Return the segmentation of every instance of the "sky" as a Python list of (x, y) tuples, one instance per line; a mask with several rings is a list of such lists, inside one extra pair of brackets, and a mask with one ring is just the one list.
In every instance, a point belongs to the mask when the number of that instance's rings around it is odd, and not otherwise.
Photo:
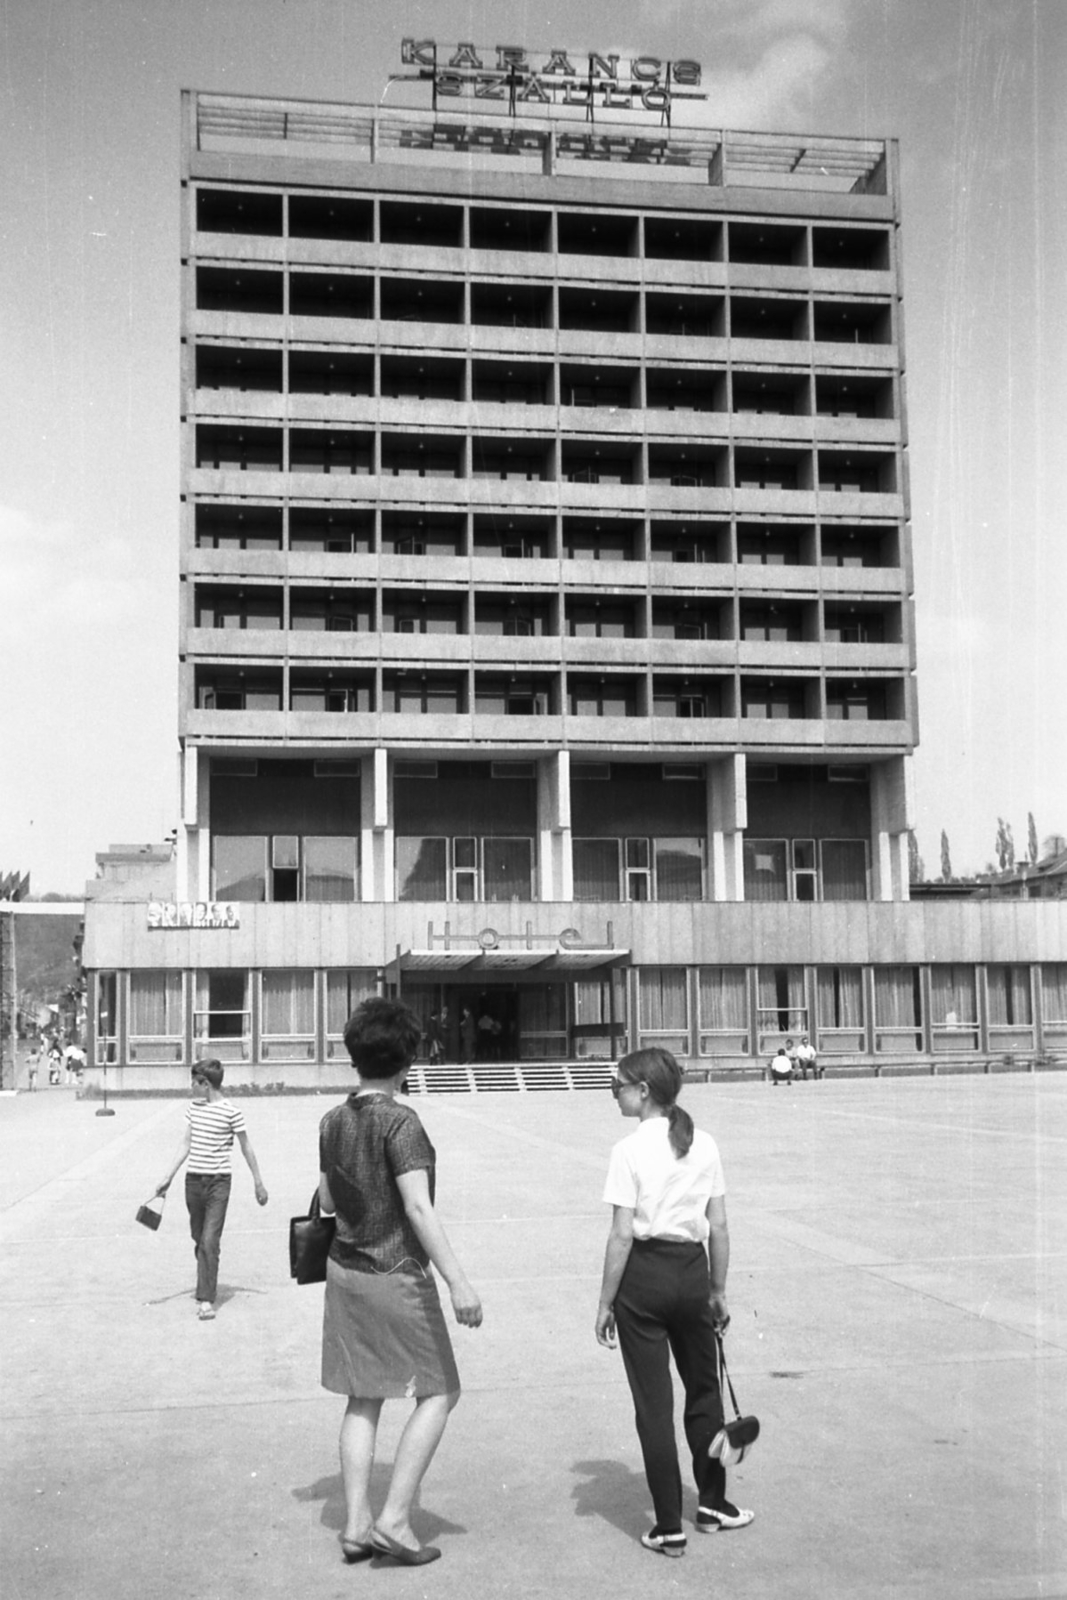
[[(900, 138), (902, 158), (905, 342), (921, 743), (913, 763), (915, 826), (928, 877), (940, 873), (943, 829), (956, 875), (992, 861), (999, 817), (1010, 824), (1021, 856), (1032, 812), (1039, 839), (1067, 832), (1067, 546), (1053, 463), (1067, 464), (1067, 330), (1063, 270), (1067, 249), (1067, 2), (1056, 0), (589, 0), (580, 7), (551, 0), (405, 0), (389, 8), (342, 0), (0, 0), (0, 872), (30, 871), (33, 893), (79, 893), (110, 843), (159, 841), (177, 824), (179, 92), (182, 87), (375, 103), (399, 63), (403, 36), (695, 58), (703, 62), (708, 119), (725, 127)], [(420, 103), (398, 84), (388, 103)]]

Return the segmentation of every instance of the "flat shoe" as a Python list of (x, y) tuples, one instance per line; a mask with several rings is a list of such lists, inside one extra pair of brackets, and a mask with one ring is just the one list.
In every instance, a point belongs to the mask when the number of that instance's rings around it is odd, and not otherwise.
[(340, 1541), (344, 1561), (350, 1565), (370, 1559), (377, 1553), (375, 1547), (368, 1541), (351, 1540), (343, 1536)]
[(755, 1517), (753, 1510), (733, 1508), (729, 1511), (698, 1507), (695, 1523), (698, 1531), (708, 1533), (720, 1530), (740, 1529), (751, 1524)]
[(681, 1530), (663, 1533), (658, 1526), (641, 1536), (642, 1547), (673, 1558), (681, 1557), (685, 1554), (687, 1539)]
[(405, 1546), (375, 1527), (371, 1530), (370, 1541), (372, 1552), (395, 1560), (398, 1564), (410, 1566), (419, 1566), (430, 1563), (440, 1558), (442, 1553), (439, 1548), (432, 1546), (423, 1546), (415, 1549)]

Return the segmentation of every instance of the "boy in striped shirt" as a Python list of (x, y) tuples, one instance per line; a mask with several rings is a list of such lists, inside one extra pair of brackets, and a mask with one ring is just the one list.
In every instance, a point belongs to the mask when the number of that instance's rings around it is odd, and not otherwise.
[(269, 1200), (246, 1129), (243, 1112), (222, 1096), (223, 1066), (217, 1059), (196, 1063), (191, 1071), (194, 1098), (186, 1110), (186, 1131), (169, 1173), (156, 1189), (156, 1195), (165, 1195), (175, 1174), (188, 1157), (185, 1193), (197, 1263), (197, 1314), (200, 1321), (214, 1319), (221, 1237), (230, 1194), (232, 1148), (235, 1136), (253, 1177), (256, 1200), (262, 1206)]

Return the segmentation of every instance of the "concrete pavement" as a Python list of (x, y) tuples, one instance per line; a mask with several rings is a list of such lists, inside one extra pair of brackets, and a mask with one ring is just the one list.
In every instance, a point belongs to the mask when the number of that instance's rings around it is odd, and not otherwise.
[[(239, 1154), (223, 1250), (219, 1318), (199, 1325), (192, 1306), (193, 1263), (179, 1181), (156, 1235), (133, 1222), (181, 1135), (180, 1101), (118, 1100), (113, 1119), (61, 1088), (0, 1100), (0, 1406), (5, 1444), (0, 1512), (4, 1600), (330, 1596), (373, 1591), (482, 1597), (728, 1595), (733, 1599), (1020, 1600), (1067, 1593), (1064, 1467), (1067, 1428), (1067, 1077), (1014, 1076), (799, 1084), (786, 1094), (758, 1084), (690, 1086), (685, 1102), (724, 1152), (732, 1241), (730, 1361), (743, 1408), (761, 1416), (763, 1437), (733, 1480), (734, 1498), (758, 1512), (750, 1530), (692, 1539), (685, 1560), (670, 1563), (638, 1547), (650, 1512), (621, 1364), (591, 1334), (608, 1213), (599, 1200), (609, 1145), (627, 1129), (608, 1097), (590, 1093), (434, 1096), (415, 1101), (439, 1152), (439, 1210), (486, 1308), (482, 1330), (454, 1330), (465, 1393), (425, 1484), (417, 1532), (443, 1546), (444, 1560), (427, 1569), (341, 1565), (337, 1539), (343, 1509), (335, 1442), (342, 1403), (317, 1385), (322, 1288), (296, 1288), (287, 1277), (287, 1218), (304, 1209), (317, 1173), (317, 1122), (333, 1097), (246, 1098), (242, 1103), (272, 1199), (260, 1211)], [(385, 1406), (380, 1489), (406, 1407)]]

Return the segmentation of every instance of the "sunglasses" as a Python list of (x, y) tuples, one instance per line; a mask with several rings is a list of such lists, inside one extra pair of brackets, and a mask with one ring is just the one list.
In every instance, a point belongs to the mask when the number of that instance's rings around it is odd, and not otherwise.
[(610, 1089), (613, 1097), (617, 1099), (624, 1088), (636, 1087), (639, 1086), (639, 1081), (630, 1080), (621, 1078), (617, 1072), (613, 1072), (610, 1081)]

